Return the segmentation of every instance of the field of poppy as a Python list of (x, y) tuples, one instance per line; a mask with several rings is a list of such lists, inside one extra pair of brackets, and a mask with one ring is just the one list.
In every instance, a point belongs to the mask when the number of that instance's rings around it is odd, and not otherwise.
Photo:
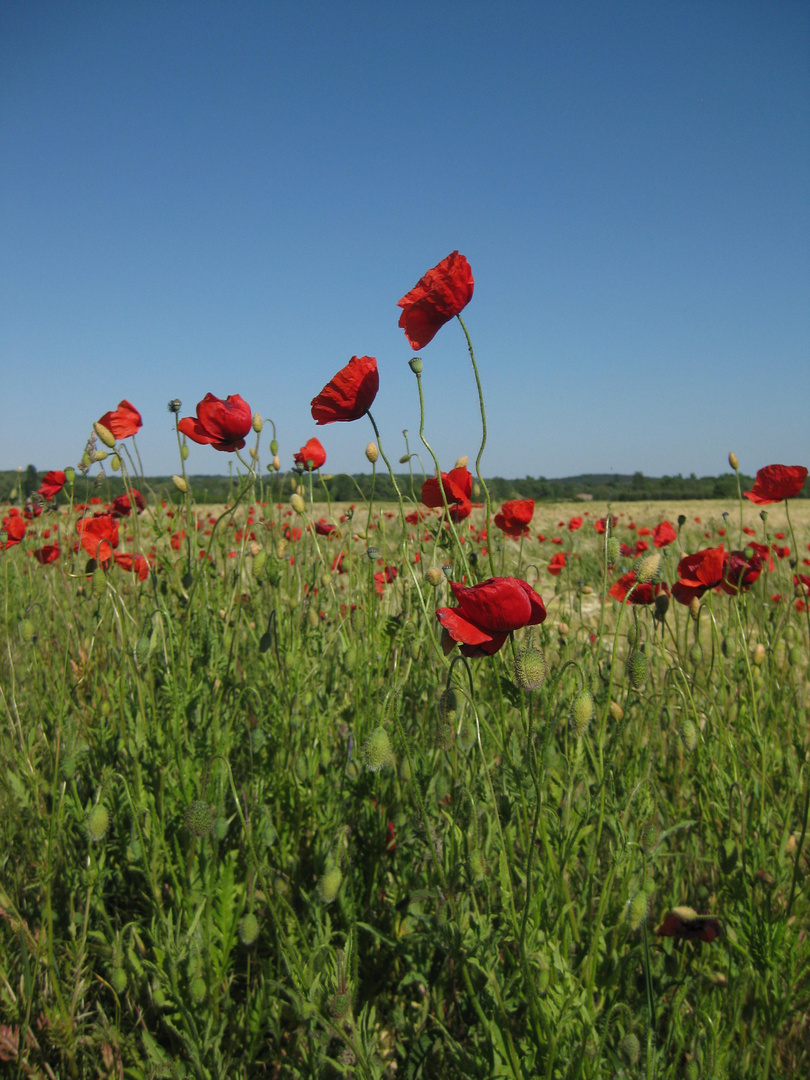
[[(371, 421), (368, 463), (388, 470), (400, 497), (393, 503), (329, 503), (320, 475), (329, 450), (313, 435), (282, 462), (266, 421), (237, 394), (201, 399), (192, 418), (173, 400), (179, 455), (172, 493), (147, 490), (134, 442), (143, 420), (128, 400), (97, 420), (78, 468), (48, 471), (36, 496), (0, 507), (3, 599), (0, 933), (0, 1062), (9, 1077), (256, 1077), (767, 1078), (810, 1072), (809, 768), (810, 518), (804, 466), (766, 465), (731, 504), (537, 504), (524, 498), (493, 505), (480, 467), (488, 430), (472, 341), (459, 317), (481, 404), (481, 443), (473, 473), (464, 457), (444, 472), (421, 425), (420, 440), (435, 473), (397, 482), (371, 411), (381, 381), (375, 357), (353, 357), (311, 401), (316, 424)], [(420, 350), (471, 301), (474, 280), (466, 259), (454, 251), (399, 301), (407, 341)], [(188, 439), (239, 459), (239, 486), (226, 506), (198, 505), (185, 467)], [(106, 466), (123, 476), (126, 494), (105, 502), (91, 473)], [(422, 357), (410, 360), (420, 401), (429, 378)]]

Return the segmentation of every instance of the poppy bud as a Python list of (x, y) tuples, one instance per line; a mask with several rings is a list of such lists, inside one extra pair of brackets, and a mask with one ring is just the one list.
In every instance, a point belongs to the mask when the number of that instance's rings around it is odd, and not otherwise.
[(249, 452), (251, 457), (255, 460), (258, 458), (258, 451), (256, 447), (250, 447)]
[(303, 515), (305, 508), (305, 504), (301, 495), (296, 492), (291, 495), (290, 504), (293, 510), (300, 515)]
[(696, 726), (690, 718), (686, 718), (683, 722), (680, 729), (680, 738), (686, 750), (691, 753), (696, 748), (698, 739), (698, 734)]
[(699, 642), (695, 642), (690, 649), (689, 654), (690, 663), (695, 667), (699, 667), (702, 662), (703, 658), (703, 652), (701, 644)]
[(646, 584), (655, 580), (659, 572), (661, 559), (661, 551), (657, 551), (639, 560), (636, 566), (636, 579), (639, 584)]
[(208, 835), (211, 831), (214, 820), (210, 804), (203, 800), (196, 800), (188, 808), (185, 815), (185, 826), (193, 836), (203, 837)]
[(641, 689), (646, 681), (649, 670), (649, 666), (647, 658), (645, 654), (638, 649), (630, 653), (627, 662), (627, 672), (630, 684), (633, 689), (637, 690)]
[(270, 443), (270, 452), (275, 456), (278, 452), (278, 445), (277, 441), (274, 437)]
[(628, 920), (632, 930), (636, 930), (646, 918), (649, 910), (649, 896), (644, 890), (640, 890), (633, 898), (630, 903), (628, 913)]
[(467, 455), (462, 455), (456, 462), (454, 468), (458, 469), (467, 467), (469, 459)]
[(579, 738), (583, 735), (593, 716), (594, 706), (593, 698), (590, 692), (584, 689), (577, 694), (574, 699), (571, 712), (571, 724), (574, 735)]
[(666, 593), (662, 592), (655, 597), (654, 604), (654, 615), (659, 621), (663, 621), (668, 611), (670, 601), (669, 597)]
[(399, 462), (401, 464), (406, 464), (410, 461), (411, 455), (409, 454), (405, 454), (400, 457)]
[(336, 898), (342, 882), (342, 873), (338, 866), (332, 866), (323, 874), (318, 883), (317, 889), (321, 900), (324, 904), (331, 904)]
[(258, 434), (262, 431), (263, 425), (263, 421), (259, 413), (257, 412), (253, 414), (252, 421), (252, 427), (254, 432)]
[(184, 477), (176, 474), (172, 476), (172, 480), (177, 490), (185, 494), (188, 490), (187, 482)]
[(348, 1014), (350, 1006), (350, 1000), (349, 995), (345, 992), (339, 992), (332, 997), (329, 1003), (330, 1012), (334, 1019), (341, 1020)]
[(115, 444), (115, 438), (111, 431), (104, 425), (99, 422), (95, 422), (93, 425), (94, 431), (103, 444), (109, 448), (114, 448)]
[(624, 717), (624, 711), (617, 701), (611, 701), (609, 708), (610, 715), (616, 722), (621, 722)]
[(33, 621), (25, 617), (19, 624), (20, 635), (24, 643), (28, 644), (32, 641), (35, 635), (35, 629)]
[(181, 447), (180, 451), (182, 460), (184, 461), (188, 459), (189, 453), (189, 449), (188, 445), (184, 443)]
[(139, 638), (134, 648), (134, 658), (138, 667), (142, 667), (147, 661), (149, 657), (151, 649), (151, 639), (147, 634)]
[(648, 854), (655, 850), (659, 841), (659, 832), (655, 825), (651, 824), (646, 826), (641, 835), (640, 844), (643, 851)]
[(240, 939), (244, 945), (249, 946), (253, 944), (257, 938), (259, 933), (259, 925), (257, 917), (252, 912), (248, 912), (241, 920), (239, 926), (239, 933)]
[(272, 461), (272, 465), (273, 469), (277, 472), (281, 470), (281, 462), (279, 456), (275, 455)]
[(126, 988), (127, 982), (127, 975), (125, 969), (119, 966), (113, 969), (111, 981), (113, 988), (118, 995), (122, 994)]
[(697, 596), (693, 596), (689, 605), (689, 614), (694, 621), (697, 621), (701, 606), (699, 598)]
[(443, 579), (442, 571), (437, 567), (431, 567), (426, 573), (425, 578), (432, 587), (437, 588)]
[(409, 361), (409, 365), (414, 374), (418, 376), (422, 373), (423, 367), (423, 363), (421, 357), (414, 357)]
[(372, 772), (377, 772), (393, 762), (393, 751), (388, 733), (384, 727), (380, 726), (368, 736), (363, 745), (363, 758), (366, 768)]
[(109, 827), (110, 819), (108, 809), (101, 803), (97, 803), (92, 809), (89, 814), (86, 821), (86, 828), (89, 838), (94, 842), (100, 842), (106, 834)]
[(607, 541), (605, 549), (607, 563), (612, 566), (617, 562), (620, 556), (620, 541), (615, 537), (610, 537)]
[(475, 882), (481, 881), (486, 875), (487, 869), (486, 862), (480, 850), (476, 847), (470, 854), (468, 863), (469, 867), (470, 875)]
[(632, 1068), (636, 1066), (640, 1058), (641, 1048), (639, 1040), (635, 1033), (629, 1031), (622, 1039), (619, 1044), (619, 1052), (622, 1058), (628, 1067)]
[(190, 993), (193, 1003), (197, 1005), (202, 1004), (206, 997), (207, 993), (207, 985), (202, 976), (198, 975), (192, 981), (190, 985)]
[(104, 460), (109, 456), (108, 451), (104, 450), (95, 450), (91, 452), (90, 457), (91, 463), (96, 463), (100, 462)]
[(514, 667), (514, 679), (517, 686), (526, 691), (532, 691), (538, 689), (542, 684), (546, 675), (546, 662), (543, 653), (537, 649), (530, 646), (520, 651), (515, 658)]
[(739, 466), (739, 462), (736, 454), (732, 450), (728, 456), (728, 460), (731, 467), (735, 472), (738, 471)]
[(794, 645), (790, 650), (788, 656), (788, 660), (791, 667), (799, 667), (803, 661), (802, 652), (800, 646)]
[(368, 461), (373, 464), (378, 460), (379, 454), (379, 450), (376, 444), (372, 441), (370, 441), (365, 448), (365, 455)]
[(766, 647), (760, 642), (753, 648), (752, 659), (755, 666), (760, 667), (763, 665), (766, 657)]
[(119, 457), (117, 454), (112, 457), (111, 462), (111, 467), (114, 472), (117, 472), (121, 467), (121, 462)]

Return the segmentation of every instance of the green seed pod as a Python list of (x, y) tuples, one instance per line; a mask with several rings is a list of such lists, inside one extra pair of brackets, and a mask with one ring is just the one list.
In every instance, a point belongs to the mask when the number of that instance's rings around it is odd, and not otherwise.
[(611, 536), (607, 541), (605, 547), (605, 556), (607, 564), (611, 566), (615, 565), (618, 561), (620, 556), (620, 543), (618, 538)]
[(423, 370), (423, 362), (421, 357), (414, 357), (409, 361), (409, 365), (412, 371), (416, 375), (420, 375)]
[(28, 644), (33, 641), (35, 634), (35, 629), (33, 621), (28, 618), (23, 618), (19, 624), (20, 635), (24, 643)]
[(257, 917), (252, 912), (248, 912), (241, 920), (239, 926), (239, 933), (240, 939), (244, 945), (249, 946), (255, 942), (259, 934), (259, 925)]
[(127, 975), (125, 970), (122, 966), (118, 966), (113, 969), (111, 979), (111, 983), (115, 992), (119, 995), (125, 991), (127, 984)]
[(636, 893), (629, 905), (628, 912), (628, 921), (632, 930), (638, 929), (647, 916), (649, 909), (649, 896), (643, 889)]
[(696, 668), (701, 665), (703, 658), (703, 650), (701, 645), (699, 642), (695, 642), (691, 647), (689, 653), (689, 659), (691, 664)]
[(680, 729), (680, 738), (686, 750), (691, 753), (696, 748), (698, 740), (698, 734), (696, 726), (693, 720), (686, 718), (683, 722)]
[(210, 804), (204, 800), (196, 800), (188, 808), (185, 815), (185, 826), (194, 836), (203, 837), (209, 834), (213, 826), (214, 818)]
[(322, 902), (327, 905), (332, 903), (336, 898), (342, 882), (342, 873), (338, 866), (333, 866), (326, 870), (320, 879), (317, 888), (319, 896)]
[(151, 638), (147, 634), (138, 639), (134, 649), (134, 658), (138, 667), (143, 667), (148, 660), (151, 650)]
[(641, 1048), (638, 1037), (632, 1032), (628, 1032), (622, 1039), (619, 1044), (619, 1053), (626, 1065), (631, 1068), (637, 1065), (640, 1058)]
[(517, 686), (526, 691), (534, 691), (542, 685), (546, 675), (546, 662), (542, 651), (532, 647), (526, 647), (517, 654), (514, 663), (514, 680)]
[(91, 810), (86, 820), (86, 828), (89, 838), (94, 842), (100, 842), (104, 837), (108, 830), (110, 822), (110, 817), (107, 808), (101, 803), (97, 803)]
[(362, 755), (365, 767), (372, 772), (377, 772), (393, 763), (393, 751), (388, 733), (384, 727), (380, 726), (368, 736), (363, 745)]
[(190, 987), (190, 994), (194, 1004), (199, 1005), (204, 1001), (207, 995), (207, 986), (205, 980), (199, 975), (192, 980)]
[(633, 689), (638, 690), (642, 688), (648, 676), (649, 670), (649, 664), (646, 655), (638, 649), (630, 653), (627, 663), (627, 672), (630, 684)]
[(590, 691), (583, 689), (576, 696), (572, 704), (571, 715), (571, 725), (574, 735), (578, 738), (582, 737), (593, 716), (594, 708), (594, 702)]

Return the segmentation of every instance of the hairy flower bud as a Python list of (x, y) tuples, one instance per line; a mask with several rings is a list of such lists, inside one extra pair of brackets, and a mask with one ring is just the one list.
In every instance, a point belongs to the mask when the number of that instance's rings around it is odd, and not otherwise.
[(338, 866), (333, 866), (326, 870), (320, 879), (317, 886), (319, 896), (322, 902), (327, 905), (333, 902), (336, 898), (342, 882), (342, 873)]
[(437, 567), (431, 567), (426, 573), (425, 577), (428, 582), (433, 588), (437, 588), (441, 583), (443, 579), (443, 572)]
[(642, 688), (647, 678), (649, 670), (649, 666), (647, 658), (645, 654), (638, 650), (634, 650), (629, 656), (627, 662), (627, 672), (630, 684), (634, 690), (638, 690)]
[(115, 444), (115, 437), (111, 431), (104, 425), (99, 422), (95, 422), (93, 425), (94, 431), (103, 444), (109, 448), (114, 448)]
[(204, 800), (196, 800), (188, 808), (185, 815), (185, 826), (195, 836), (202, 837), (209, 834), (213, 826), (214, 817), (210, 804)]
[(363, 745), (363, 760), (367, 769), (372, 772), (376, 772), (393, 763), (393, 751), (388, 733), (384, 727), (380, 726), (373, 731), (366, 739)]
[(239, 926), (239, 933), (240, 939), (244, 945), (249, 946), (255, 942), (259, 934), (259, 925), (257, 917), (252, 912), (248, 912), (241, 920)]
[(526, 691), (534, 691), (542, 685), (546, 675), (546, 662), (542, 651), (529, 646), (520, 651), (515, 658), (514, 667), (514, 680), (518, 687)]
[(379, 450), (376, 444), (372, 441), (370, 441), (365, 448), (365, 455), (368, 461), (373, 464), (378, 460), (379, 454)]
[(258, 412), (254, 412), (252, 419), (252, 427), (254, 432), (258, 434), (262, 431), (263, 427), (263, 421), (261, 416)]
[(293, 510), (300, 515), (303, 515), (305, 508), (305, 504), (303, 498), (298, 492), (294, 492), (290, 499), (290, 504)]
[(728, 456), (729, 463), (731, 467), (735, 472), (738, 471), (739, 466), (739, 462), (736, 454), (732, 450)]
[(459, 469), (466, 468), (468, 464), (469, 459), (467, 455), (463, 455), (458, 458), (455, 464), (454, 468)]
[(173, 483), (177, 490), (185, 494), (188, 490), (188, 485), (186, 479), (180, 475), (174, 474), (172, 478)]
[(86, 821), (86, 828), (89, 838), (94, 842), (100, 842), (106, 834), (110, 823), (110, 817), (107, 809), (102, 803), (98, 803), (91, 809)]
[(571, 724), (574, 735), (579, 738), (583, 735), (593, 716), (594, 708), (593, 697), (588, 690), (583, 689), (576, 696), (572, 704), (571, 715)]

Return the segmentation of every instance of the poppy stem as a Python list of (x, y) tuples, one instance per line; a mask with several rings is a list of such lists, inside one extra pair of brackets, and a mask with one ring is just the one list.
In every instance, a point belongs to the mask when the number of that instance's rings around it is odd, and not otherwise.
[[(457, 317), (466, 338), (477, 387), (482, 424), (482, 440), (476, 460), (476, 472), (483, 491), (485, 495), (486, 507), (487, 538), (490, 534), (491, 502), (489, 490), (481, 473), (480, 464), (487, 440), (487, 426), (483, 393), (471, 338), (460, 315)], [(491, 547), (488, 542), (489, 557), (492, 575), (496, 576), (494, 562)]]

